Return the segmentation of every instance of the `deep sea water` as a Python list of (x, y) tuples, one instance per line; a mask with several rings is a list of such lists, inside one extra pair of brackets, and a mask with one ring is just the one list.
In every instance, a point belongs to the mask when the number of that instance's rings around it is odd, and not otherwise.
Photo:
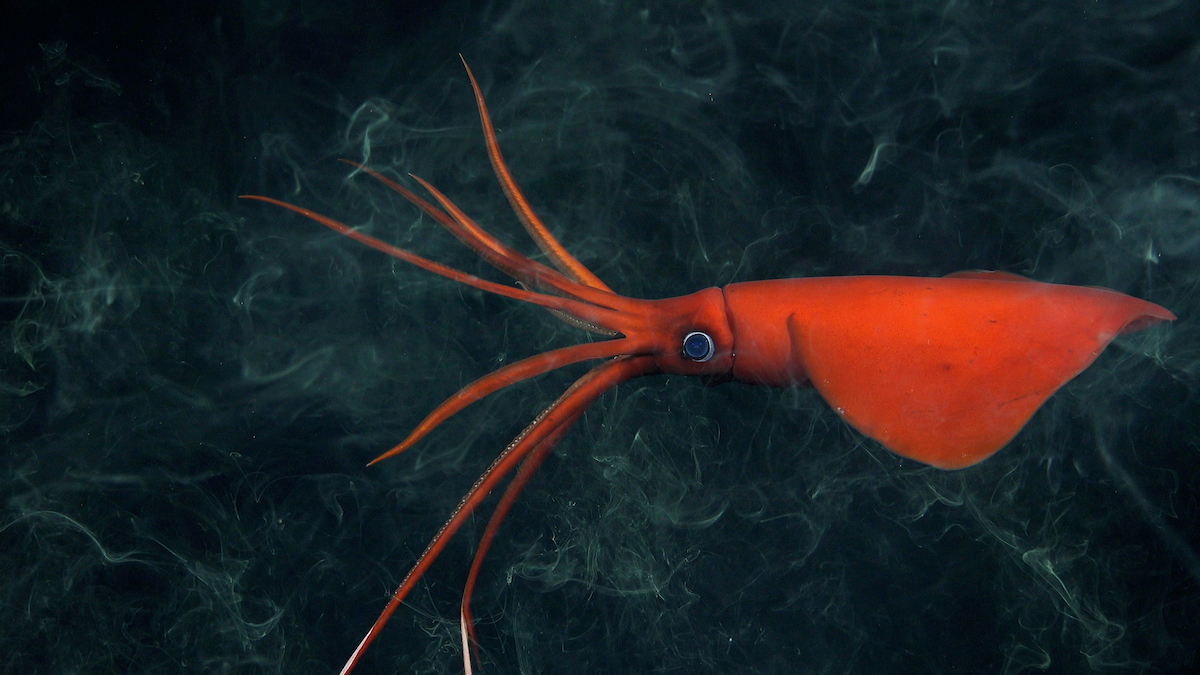
[[(120, 3), (6, 8), (0, 88), (0, 486), (0, 670), (13, 673), (336, 672), (463, 492), (516, 433), (585, 369), (578, 366), (505, 391), (467, 410), (400, 458), (366, 468), (458, 387), (513, 360), (588, 338), (538, 309), (457, 286), (372, 251), (279, 209), (235, 199), (250, 192), (297, 202), (435, 259), (492, 279), (502, 279), (415, 209), (336, 159), (351, 158), (397, 176), (423, 175), (504, 240), (533, 253), (490, 173), (460, 52), (480, 77), (514, 174), (563, 244), (622, 294), (662, 298), (735, 281), (847, 273), (936, 276), (964, 269), (1000, 269), (1054, 282), (1107, 286), (1169, 307), (1180, 321), (1118, 340), (1092, 367), (1058, 393), (1009, 446), (976, 468), (946, 473), (896, 457), (846, 427), (811, 389), (779, 391), (658, 376), (624, 384), (592, 407), (526, 490), (487, 560), (474, 604), (483, 654), (477, 673), (532, 673), (1174, 673), (1197, 667), (1200, 615), (1200, 6), (1194, 2), (507, 2), (226, 2), (135, 9)], [(461, 668), (457, 603), (484, 515), (462, 531), (369, 652), (361, 672), (453, 672)]]

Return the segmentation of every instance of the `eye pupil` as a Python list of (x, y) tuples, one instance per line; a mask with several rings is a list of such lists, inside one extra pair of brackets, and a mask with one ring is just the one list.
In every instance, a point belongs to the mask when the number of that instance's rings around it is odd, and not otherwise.
[(697, 362), (705, 362), (712, 358), (715, 348), (711, 337), (703, 332), (696, 331), (688, 334), (683, 341), (683, 354), (688, 358)]

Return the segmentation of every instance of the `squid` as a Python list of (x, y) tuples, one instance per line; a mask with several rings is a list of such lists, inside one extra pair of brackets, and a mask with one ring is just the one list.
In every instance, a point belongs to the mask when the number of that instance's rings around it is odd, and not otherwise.
[(369, 167), (342, 159), (401, 195), (517, 284), (510, 286), (482, 279), (382, 241), (309, 209), (265, 196), (242, 196), (283, 207), (388, 255), (464, 285), (542, 307), (566, 323), (610, 339), (559, 348), (512, 363), (464, 387), (429, 414), (404, 440), (372, 461), (371, 465), (404, 452), (465, 407), (503, 388), (562, 367), (589, 361), (598, 363), (534, 418), (475, 482), (425, 549), (340, 672), (349, 673), (454, 535), (504, 479), (515, 472), (482, 535), (464, 587), (461, 611), (465, 662), (469, 672), (468, 636), (476, 643), (469, 602), (484, 559), (506, 515), (548, 454), (598, 398), (624, 381), (655, 374), (684, 375), (778, 387), (811, 386), (848, 425), (898, 455), (948, 471), (979, 464), (1009, 443), (1051, 395), (1090, 365), (1115, 337), (1177, 318), (1164, 307), (1108, 289), (1047, 283), (1001, 271), (963, 271), (943, 277), (861, 276), (783, 279), (741, 282), (669, 299), (637, 299), (619, 295), (566, 250), (534, 211), (506, 165), (480, 86), (465, 60), (492, 169), (515, 214), (550, 264), (535, 261), (493, 237), (426, 180), (412, 176), (433, 198), (436, 205)]

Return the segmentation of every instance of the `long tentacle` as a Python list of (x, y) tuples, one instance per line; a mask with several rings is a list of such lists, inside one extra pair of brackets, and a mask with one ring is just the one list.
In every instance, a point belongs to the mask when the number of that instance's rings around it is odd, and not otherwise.
[[(603, 307), (627, 311), (636, 302), (614, 293), (606, 288), (601, 289), (570, 281), (562, 281), (550, 276), (543, 285), (548, 285), (558, 288), (573, 296)], [(412, 178), (420, 183), (461, 227), (468, 230), (475, 229), (482, 231), (455, 203), (431, 184), (420, 177), (410, 174)]]
[(550, 453), (584, 413), (582, 408), (572, 417), (566, 420), (544, 441), (534, 448), (521, 464), (516, 474), (504, 492), (495, 509), (477, 546), (472, 566), (465, 584), (461, 604), (461, 616), (470, 635), (471, 646), (475, 646), (478, 642), (470, 605), (473, 592), (484, 560), (503, 522), (524, 489)]
[(579, 283), (612, 293), (611, 289), (591, 271), (574, 257), (551, 233), (534, 211), (509, 170), (501, 152), (482, 92), (474, 75), (466, 61), (460, 56), (473, 88), (485, 139), (489, 158), (503, 190), (519, 220), (540, 248), (560, 271)]
[[(266, 202), (285, 208), (319, 223), (337, 232), (382, 252), (438, 275), (484, 291), (565, 312), (595, 324), (628, 334), (621, 326), (628, 324), (628, 310), (620, 311), (569, 298), (548, 295), (492, 282), (430, 260), (361, 232), (327, 216), (287, 202), (259, 195), (242, 195), (241, 198)], [(607, 296), (625, 301), (630, 310), (634, 307), (634, 301), (614, 295)], [(575, 286), (581, 290), (586, 287)]]
[(340, 161), (355, 167), (383, 183), (427, 214), (487, 262), (506, 274), (536, 288), (552, 287), (563, 292), (565, 285), (552, 283), (551, 280), (567, 280), (560, 272), (531, 259), (501, 242), (469, 218), (456, 219), (399, 183), (371, 168), (347, 159)]
[[(351, 160), (341, 159), (344, 163), (352, 165), (379, 180), (426, 213), (457, 238), (500, 271), (533, 287), (544, 290), (548, 288), (570, 297), (611, 309), (629, 311), (634, 301), (607, 290), (596, 288), (578, 283), (564, 276), (559, 272), (531, 259), (500, 241), (480, 226), (443, 195), (445, 200), (457, 214), (457, 218), (440, 209), (397, 182), (372, 169)], [(428, 185), (424, 180), (414, 176), (416, 180)], [(440, 191), (432, 191), (440, 195)]]
[(474, 381), (445, 401), (425, 418), (402, 442), (370, 462), (372, 465), (394, 456), (413, 446), (439, 425), (471, 404), (501, 389), (558, 368), (587, 360), (612, 357), (635, 351), (630, 345), (631, 338), (569, 346), (544, 353), (513, 363)]
[(530, 452), (555, 432), (557, 428), (586, 408), (604, 393), (624, 381), (653, 372), (655, 368), (653, 358), (649, 356), (621, 356), (597, 366), (578, 380), (557, 400), (542, 413), (503, 451), (464, 497), (402, 582), (381, 614), (340, 671), (340, 675), (346, 675), (357, 665), (366, 649), (377, 637), (390, 618), (462, 525), (499, 482), (528, 456)]

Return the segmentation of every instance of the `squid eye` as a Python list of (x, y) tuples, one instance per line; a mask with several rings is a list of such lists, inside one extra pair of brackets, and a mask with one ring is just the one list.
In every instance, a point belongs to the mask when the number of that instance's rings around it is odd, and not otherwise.
[(704, 332), (695, 331), (686, 335), (683, 341), (683, 355), (696, 362), (705, 362), (711, 359), (715, 352), (715, 348), (712, 338)]

